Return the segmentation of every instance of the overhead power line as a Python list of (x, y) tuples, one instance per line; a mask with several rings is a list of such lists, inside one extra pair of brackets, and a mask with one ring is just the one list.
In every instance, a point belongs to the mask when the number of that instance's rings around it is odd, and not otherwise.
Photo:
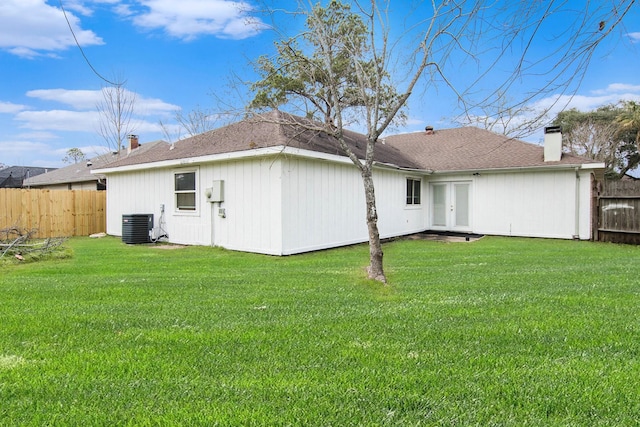
[(113, 82), (101, 75), (93, 66), (79, 43), (75, 33), (69, 20), (65, 9), (63, 5), (62, 0), (59, 0), (59, 4), (74, 40), (76, 45), (80, 51), (83, 57), (90, 68), (93, 72), (95, 74), (101, 79), (111, 85), (116, 86), (120, 86), (123, 84), (119, 83)]

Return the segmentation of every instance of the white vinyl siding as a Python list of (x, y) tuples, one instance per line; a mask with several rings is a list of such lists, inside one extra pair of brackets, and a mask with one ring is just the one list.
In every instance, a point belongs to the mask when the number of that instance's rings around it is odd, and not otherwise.
[(480, 201), (474, 207), (474, 232), (489, 234), (534, 237), (563, 238), (568, 239), (573, 237), (576, 231), (576, 185), (579, 185), (579, 213), (578, 218), (579, 238), (588, 240), (591, 234), (590, 189), (591, 184), (589, 171), (580, 172), (580, 180), (577, 181), (574, 169), (573, 170), (553, 171), (483, 174), (474, 181), (475, 200)]
[[(108, 174), (107, 203), (107, 233), (121, 236), (122, 214), (153, 214), (156, 226), (160, 216), (160, 206), (165, 206), (164, 226), (172, 243), (221, 246), (229, 249), (277, 255), (286, 255), (368, 241), (363, 180), (356, 166), (344, 162), (278, 155), (216, 161), (183, 168), (178, 166)], [(470, 174), (436, 174), (410, 179), (421, 182), (418, 195), (412, 182), (411, 198), (419, 197), (420, 205), (407, 204), (408, 172), (376, 167), (373, 172), (380, 237), (386, 238), (420, 232), (430, 228), (487, 234), (571, 238), (576, 231), (576, 185), (579, 185), (579, 237), (585, 239), (590, 237), (590, 174), (582, 171), (578, 182), (574, 170), (534, 171)], [(179, 194), (192, 194), (190, 203), (177, 202), (175, 177), (176, 173), (195, 173), (194, 185), (178, 186)], [(223, 202), (209, 203), (204, 197), (205, 189), (212, 186), (214, 181), (224, 181), (225, 197)], [(179, 206), (195, 207), (196, 210), (178, 210)], [(223, 208), (226, 216), (218, 215)]]
[[(201, 167), (200, 174), (203, 187), (209, 187), (212, 180), (224, 180), (224, 203), (206, 203), (202, 210), (207, 216), (206, 227), (212, 235), (213, 245), (230, 249), (276, 255), (282, 255), (281, 194), (281, 161), (273, 157), (268, 157), (215, 163)], [(225, 218), (218, 216), (218, 208), (225, 208)]]
[(365, 241), (368, 234), (366, 229), (364, 194), (362, 179), (354, 165), (298, 158), (290, 158), (283, 161), (283, 170), (282, 181), (283, 189), (282, 210), (283, 250), (285, 254), (303, 252)]
[[(283, 189), (282, 210), (283, 250), (285, 254), (302, 252), (345, 245), (367, 241), (366, 206), (362, 178), (356, 167), (348, 163), (337, 163), (298, 158), (290, 158), (283, 161)], [(406, 176), (402, 172), (375, 168), (373, 175), (375, 185), (379, 232), (382, 238), (404, 235), (425, 230), (427, 217), (421, 204), (408, 209), (406, 203)]]

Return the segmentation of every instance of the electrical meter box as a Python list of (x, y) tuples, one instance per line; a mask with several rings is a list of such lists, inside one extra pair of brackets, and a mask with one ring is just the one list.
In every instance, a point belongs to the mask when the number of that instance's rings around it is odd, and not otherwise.
[(208, 202), (213, 203), (220, 202), (224, 202), (224, 180), (214, 180), (212, 183), (212, 187), (206, 189), (205, 194)]

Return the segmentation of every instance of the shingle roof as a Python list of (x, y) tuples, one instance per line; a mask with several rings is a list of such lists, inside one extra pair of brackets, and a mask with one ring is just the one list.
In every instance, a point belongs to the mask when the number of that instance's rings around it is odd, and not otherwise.
[(568, 165), (595, 164), (600, 162), (564, 153), (560, 161), (556, 162), (544, 162), (544, 147), (525, 142), (475, 127), (463, 127), (461, 128), (437, 130), (431, 134), (424, 132), (419, 132), (395, 135), (385, 138), (386, 143), (393, 146), (412, 158), (424, 169), (435, 171), (452, 171), (531, 167), (555, 165)]
[(23, 177), (27, 175), (27, 173), (32, 176), (44, 173), (51, 170), (56, 169), (54, 168), (32, 167), (28, 166), (10, 166), (0, 169), (0, 178), (6, 178), (10, 176), (18, 176)]
[(91, 181), (96, 181), (103, 176), (91, 174), (91, 170), (107, 167), (108, 164), (123, 159), (140, 157), (145, 159), (152, 151), (169, 147), (168, 143), (164, 141), (156, 141), (142, 144), (128, 154), (125, 149), (116, 154), (112, 153), (108, 153), (91, 158), (89, 162), (83, 162), (74, 164), (43, 174), (25, 180), (24, 185), (34, 186), (38, 186)]
[[(543, 147), (473, 127), (439, 130), (430, 135), (424, 132), (401, 134), (383, 138), (376, 146), (375, 161), (404, 168), (434, 171), (447, 171), (531, 167), (553, 165), (599, 163), (565, 153), (560, 162), (543, 162)], [(139, 156), (124, 158), (109, 164), (108, 168), (182, 159), (250, 150), (261, 148), (284, 146), (309, 150), (322, 153), (346, 156), (337, 141), (320, 130), (310, 130), (304, 125), (312, 123), (306, 119), (275, 111), (238, 122), (176, 142), (172, 148), (161, 148)], [(344, 131), (345, 139), (359, 159), (365, 158), (366, 136), (353, 131)]]
[(11, 166), (0, 169), (0, 188), (21, 188), (23, 181), (27, 176), (31, 177), (46, 173), (48, 171), (55, 170), (55, 168), (32, 167), (26, 166)]
[[(176, 142), (171, 149), (155, 150), (147, 155), (122, 160), (109, 164), (108, 168), (188, 158), (195, 158), (203, 156), (282, 146), (304, 149), (317, 152), (345, 156), (336, 139), (319, 130), (310, 130), (304, 125), (312, 122), (303, 118), (278, 111), (274, 111), (244, 120)], [(375, 161), (408, 167), (419, 167), (395, 147), (379, 144), (376, 150)], [(359, 158), (365, 158), (366, 139), (364, 135), (346, 130), (344, 134), (347, 142)]]

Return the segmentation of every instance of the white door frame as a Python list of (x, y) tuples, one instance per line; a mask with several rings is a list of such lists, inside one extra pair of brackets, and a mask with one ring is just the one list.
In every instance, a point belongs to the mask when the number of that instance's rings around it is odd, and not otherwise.
[(468, 232), (472, 230), (471, 217), (472, 219), (472, 181), (467, 180), (463, 181), (443, 181), (430, 183), (430, 228), (434, 230)]

